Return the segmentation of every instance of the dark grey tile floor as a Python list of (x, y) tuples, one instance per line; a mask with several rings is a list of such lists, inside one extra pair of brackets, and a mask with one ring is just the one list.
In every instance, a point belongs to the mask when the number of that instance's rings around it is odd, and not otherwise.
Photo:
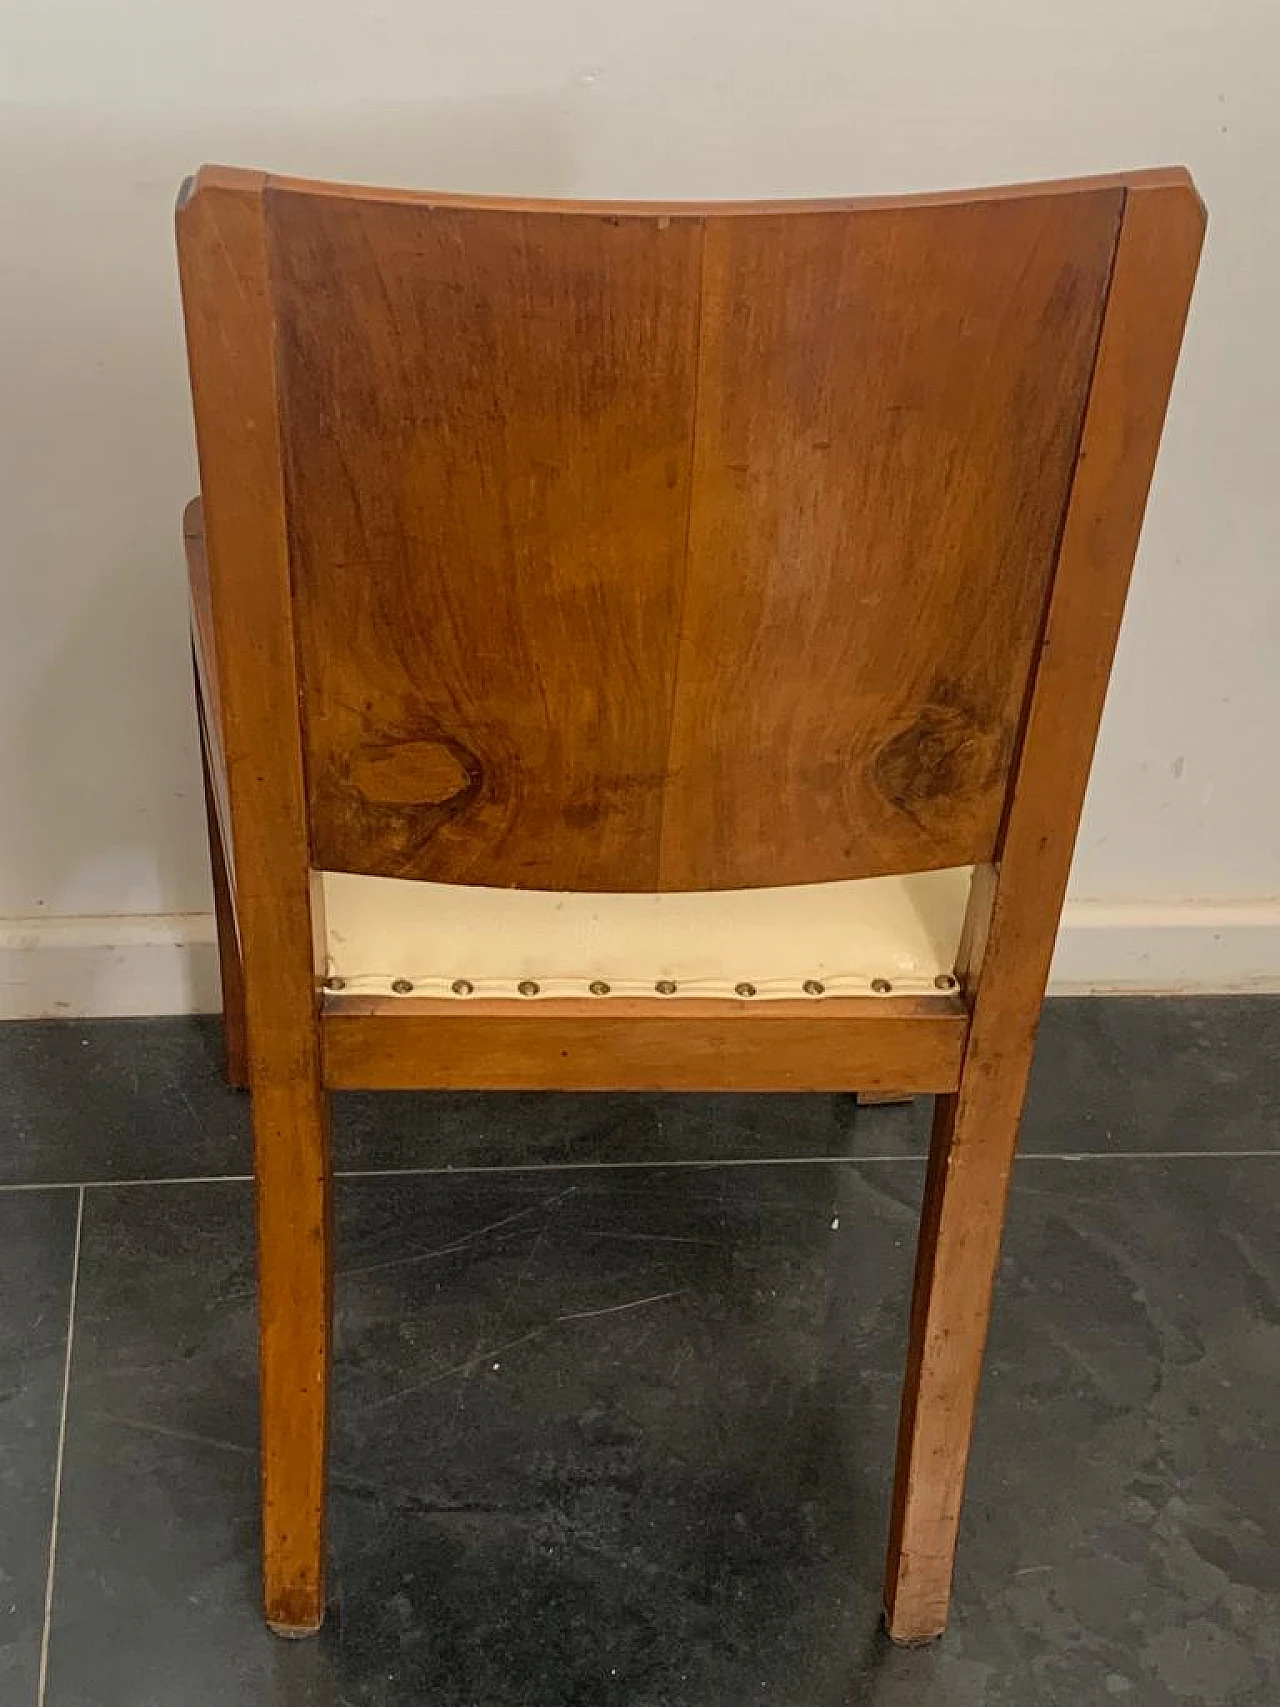
[(1280, 1669), (1280, 999), (1215, 1000), (1053, 1002), (1046, 1016), (1014, 1190), (949, 1634), (929, 1650), (895, 1652), (878, 1633), (879, 1576), (927, 1104), (859, 1111), (844, 1097), (347, 1097), (338, 1100), (339, 1257), (331, 1618), (315, 1641), (283, 1645), (257, 1617), (252, 1227), (246, 1103), (219, 1083), (213, 1023), (190, 1020), (0, 1025), (0, 1707), (614, 1706), (1025, 1707), (1037, 1703), (1278, 1707)]

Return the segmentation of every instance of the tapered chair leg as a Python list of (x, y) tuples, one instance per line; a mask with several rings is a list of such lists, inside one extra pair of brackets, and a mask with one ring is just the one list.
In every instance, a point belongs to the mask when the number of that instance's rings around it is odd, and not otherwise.
[(332, 1306), (331, 1251), (331, 1182), (327, 1098), (314, 1084), (272, 1073), (255, 1058), (253, 1084), (258, 1213), (264, 1602), (266, 1622), (280, 1636), (304, 1636), (318, 1629), (324, 1616), (325, 1505)]
[(1008, 1180), (1016, 1143), (1020, 1096), (987, 1097), (984, 1080), (938, 1099), (920, 1228), (899, 1436), (885, 1591), (886, 1626), (893, 1641), (918, 1644), (941, 1635), (947, 1619), (965, 1478), (1005, 1210)]

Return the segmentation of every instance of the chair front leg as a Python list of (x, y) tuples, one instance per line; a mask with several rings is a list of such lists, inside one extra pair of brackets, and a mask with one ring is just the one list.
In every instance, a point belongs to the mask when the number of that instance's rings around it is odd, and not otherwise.
[(259, 1272), (263, 1580), (266, 1622), (279, 1635), (294, 1637), (313, 1633), (323, 1621), (327, 1437), (332, 1328), (331, 1181), (328, 1098), (314, 1079), (291, 1077), (287, 1060), (274, 1063), (255, 1052), (252, 1059)]

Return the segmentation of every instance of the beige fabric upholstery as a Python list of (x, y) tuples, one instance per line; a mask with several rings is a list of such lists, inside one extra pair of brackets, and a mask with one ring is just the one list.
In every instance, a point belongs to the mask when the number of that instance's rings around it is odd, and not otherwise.
[(610, 995), (653, 995), (659, 983), (673, 984), (682, 996), (726, 997), (748, 984), (762, 998), (932, 993), (953, 969), (971, 873), (969, 868), (792, 888), (700, 894), (598, 895), (480, 889), (327, 872), (324, 877), (329, 982), (351, 994), (506, 997), (522, 993), (545, 997), (586, 996), (592, 984), (608, 984)]

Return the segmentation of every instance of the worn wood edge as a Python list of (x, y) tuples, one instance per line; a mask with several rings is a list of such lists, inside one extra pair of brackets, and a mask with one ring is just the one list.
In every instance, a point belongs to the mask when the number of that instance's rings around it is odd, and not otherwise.
[(336, 182), (209, 164), (185, 181), (180, 208), (212, 188), (240, 188), (434, 207), (487, 211), (695, 219), (792, 213), (895, 211), (901, 209), (959, 206), (975, 203), (1088, 193), (1110, 189), (1138, 189), (1193, 185), (1187, 168), (1176, 165), (1136, 169), (1131, 171), (941, 191), (928, 191), (889, 195), (815, 198), (775, 198), (709, 201), (577, 199), (484, 195)]
[(268, 1618), (264, 1621), (273, 1635), (284, 1640), (293, 1641), (304, 1640), (317, 1634), (324, 1622), (323, 1614), (320, 1618), (301, 1624), (291, 1624)]
[[(923, 1203), (885, 1583), (885, 1623), (892, 1639), (903, 1646), (928, 1642), (945, 1629), (954, 1538), (959, 1519), (978, 1384), (966, 1365), (976, 1355), (978, 1376), (1028, 1070), (1120, 625), (1189, 307), (1206, 221), (1204, 206), (1188, 173), (1157, 174), (1128, 186), (1048, 607), (1002, 841), (992, 873), (973, 896), (966, 926), (966, 989), (973, 992), (973, 1014), (958, 1093), (939, 1099)], [(920, 1445), (916, 1400), (933, 1308), (950, 1305), (953, 1286), (935, 1274), (944, 1221), (963, 1218), (949, 1238), (983, 1280), (971, 1303), (976, 1329), (970, 1343), (935, 1347), (935, 1357), (953, 1371), (956, 1404), (924, 1419), (932, 1438)], [(934, 1516), (915, 1520), (936, 1532), (911, 1552), (905, 1542), (912, 1505), (923, 1485)], [(1065, 726), (1075, 737), (1064, 764), (1046, 765)], [(1152, 313), (1152, 298), (1164, 292), (1165, 314)], [(920, 1448), (919, 1484), (910, 1445)], [(993, 1131), (995, 1152), (982, 1139)]]
[(436, 1014), (396, 1015), (325, 1011), (322, 1020), (326, 1085), (332, 1089), (357, 1089), (774, 1090), (882, 1090), (929, 1092), (953, 1090), (958, 1080), (968, 1021), (963, 1010), (895, 1019), (834, 1017), (818, 1023), (811, 1012), (784, 1017), (770, 1012), (681, 1018), (558, 1014), (520, 1012), (501, 1016), (443, 1003)]

